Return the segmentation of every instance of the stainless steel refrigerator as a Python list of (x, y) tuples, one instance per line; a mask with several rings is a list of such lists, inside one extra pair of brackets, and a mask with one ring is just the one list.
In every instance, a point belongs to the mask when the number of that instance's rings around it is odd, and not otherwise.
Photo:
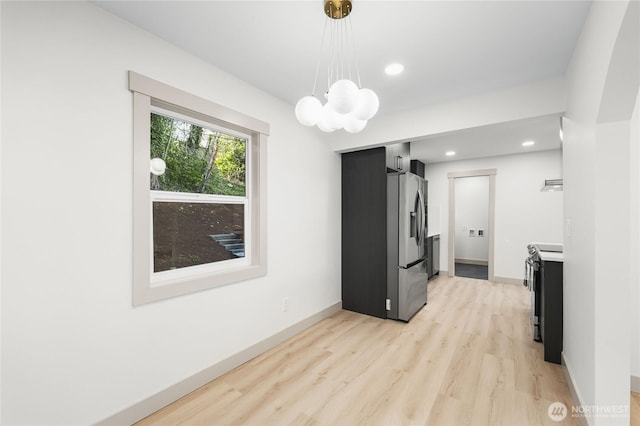
[(424, 199), (426, 184), (424, 179), (411, 173), (406, 172), (387, 174), (387, 317), (408, 322), (427, 302), (427, 284), (428, 280), (425, 241), (427, 233), (426, 212)]

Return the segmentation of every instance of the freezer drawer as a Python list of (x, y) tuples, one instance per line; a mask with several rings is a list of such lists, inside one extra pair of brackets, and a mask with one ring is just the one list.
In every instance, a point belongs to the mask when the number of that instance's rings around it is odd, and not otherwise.
[(400, 320), (408, 322), (427, 302), (427, 285), (428, 277), (426, 268), (427, 264), (426, 259), (421, 261), (409, 268), (397, 268), (396, 279), (391, 282), (388, 288), (389, 309), (387, 314), (388, 318)]

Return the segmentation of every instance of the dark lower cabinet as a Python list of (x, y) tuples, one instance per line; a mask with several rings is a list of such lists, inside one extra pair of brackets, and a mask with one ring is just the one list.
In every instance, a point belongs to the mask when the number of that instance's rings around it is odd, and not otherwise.
[(386, 319), (387, 275), (387, 191), (386, 162), (387, 154), (384, 147), (342, 154), (342, 308), (348, 310)]
[(437, 234), (432, 237), (433, 238), (432, 247), (432, 256), (430, 257), (432, 265), (432, 276), (439, 275), (440, 259), (440, 234)]
[(561, 359), (563, 336), (563, 262), (541, 260), (539, 272), (541, 276), (540, 279), (540, 328), (541, 336), (544, 347), (544, 361), (560, 364)]
[(436, 234), (431, 236), (426, 239), (427, 266), (428, 280), (439, 274), (440, 256), (440, 234)]
[(427, 269), (428, 279), (432, 278), (434, 274), (433, 263), (433, 237), (431, 236), (432, 237), (427, 237), (426, 242), (426, 251), (425, 249), (427, 256)]

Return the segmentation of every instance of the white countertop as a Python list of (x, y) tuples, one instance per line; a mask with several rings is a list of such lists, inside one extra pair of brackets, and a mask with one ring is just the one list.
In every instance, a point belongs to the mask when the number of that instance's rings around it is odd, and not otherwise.
[(536, 242), (531, 243), (538, 249), (538, 253), (542, 261), (549, 261), (564, 262), (563, 243)]
[(543, 251), (562, 252), (563, 250), (563, 244), (561, 243), (538, 242), (533, 242), (530, 244), (533, 244), (539, 251)]
[(563, 262), (564, 260), (564, 254), (561, 252), (557, 252), (539, 251), (539, 255), (542, 260), (544, 261), (548, 261)]

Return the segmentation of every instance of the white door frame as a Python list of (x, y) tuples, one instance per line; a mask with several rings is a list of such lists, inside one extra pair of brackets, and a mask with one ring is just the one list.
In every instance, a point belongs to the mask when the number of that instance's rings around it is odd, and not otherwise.
[(494, 282), (494, 255), (495, 221), (495, 177), (498, 169), (487, 169), (483, 170), (476, 170), (460, 172), (448, 172), (449, 186), (449, 198), (448, 243), (448, 277), (455, 277), (455, 178), (486, 176), (489, 176), (489, 229), (488, 235), (489, 241), (488, 264), (488, 280)]

